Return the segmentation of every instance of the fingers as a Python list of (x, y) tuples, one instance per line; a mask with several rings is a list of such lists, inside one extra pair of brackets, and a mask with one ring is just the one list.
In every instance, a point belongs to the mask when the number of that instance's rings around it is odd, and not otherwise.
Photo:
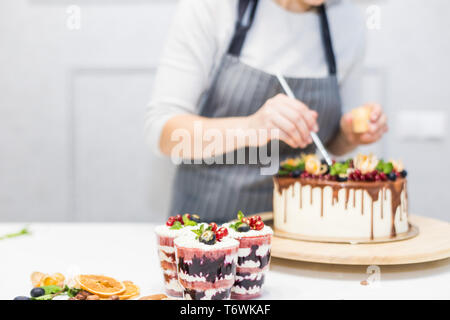
[(280, 100), (292, 109), (299, 113), (302, 117), (306, 124), (308, 131), (311, 131), (318, 132), (318, 126), (317, 121), (318, 115), (316, 111), (311, 110), (302, 102), (296, 99), (291, 98), (285, 95), (279, 95), (279, 97), (277, 96)]
[(371, 106), (370, 122), (375, 123), (376, 123), (383, 114), (383, 109), (382, 111), (381, 105), (375, 103), (369, 106)]
[(303, 146), (305, 143), (300, 133), (292, 122), (278, 113), (274, 113), (271, 119), (274, 126), (280, 130), (280, 139), (284, 141), (292, 147), (297, 148)]

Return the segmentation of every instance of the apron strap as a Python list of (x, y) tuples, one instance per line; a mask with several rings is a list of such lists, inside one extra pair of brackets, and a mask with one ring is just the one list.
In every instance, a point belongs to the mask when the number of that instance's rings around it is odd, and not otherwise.
[(321, 28), (322, 42), (324, 46), (328, 67), (329, 73), (331, 75), (336, 75), (337, 71), (335, 56), (333, 48), (331, 36), (329, 26), (325, 5), (323, 4), (318, 7), (320, 18)]
[[(238, 12), (238, 16), (233, 37), (227, 52), (231, 55), (239, 57), (248, 31), (252, 25), (258, 4), (258, 0), (239, 0)], [(332, 75), (336, 75), (337, 69), (329, 26), (325, 5), (323, 4), (318, 7), (320, 19), (321, 33), (322, 41), (325, 51), (329, 74)]]
[(258, 4), (258, 0), (239, 0), (238, 15), (237, 21), (235, 25), (235, 29), (234, 34), (232, 40), (228, 49), (228, 53), (234, 56), (240, 56), (240, 55), (247, 33), (251, 26), (253, 22), (256, 10)]

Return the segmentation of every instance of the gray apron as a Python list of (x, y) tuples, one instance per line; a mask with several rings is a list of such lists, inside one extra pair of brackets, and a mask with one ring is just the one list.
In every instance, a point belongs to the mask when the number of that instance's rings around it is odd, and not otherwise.
[[(221, 223), (234, 219), (238, 211), (242, 210), (245, 214), (250, 214), (272, 210), (273, 177), (260, 174), (261, 165), (250, 165), (204, 164), (182, 164), (178, 166), (175, 176), (170, 214), (196, 213), (205, 221)], [(246, 35), (253, 21), (257, 6), (259, 0), (240, 0), (235, 32), (228, 51), (223, 57), (215, 77), (200, 106), (199, 114), (206, 117), (232, 117), (247, 116), (254, 113), (269, 99), (283, 91), (276, 77), (240, 62), (239, 57)], [(326, 145), (334, 138), (339, 128), (341, 113), (341, 106), (339, 90), (336, 74), (336, 66), (326, 13), (324, 5), (317, 8), (321, 26), (321, 34), (328, 65), (329, 75), (324, 78), (286, 78), (297, 98), (318, 113), (319, 137)], [(295, 149), (280, 141), (279, 150), (280, 160), (298, 155), (302, 152), (308, 153), (316, 151), (313, 144), (304, 149)]]

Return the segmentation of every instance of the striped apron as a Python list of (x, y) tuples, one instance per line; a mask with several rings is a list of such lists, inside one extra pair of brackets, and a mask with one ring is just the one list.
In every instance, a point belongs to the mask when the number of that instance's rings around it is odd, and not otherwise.
[[(273, 177), (260, 174), (261, 165), (241, 164), (180, 164), (175, 175), (170, 214), (195, 213), (206, 221), (225, 222), (235, 218), (239, 209), (246, 214), (250, 214), (272, 210)], [(227, 53), (223, 57), (212, 84), (200, 105), (199, 114), (206, 117), (241, 117), (253, 114), (269, 99), (279, 93), (283, 93), (276, 76), (269, 74), (240, 62), (239, 57), (247, 32), (250, 28), (257, 8), (258, 0), (240, 0), (235, 31)], [(318, 112), (319, 136), (325, 144), (329, 143), (338, 132), (341, 113), (341, 104), (338, 84), (336, 76), (336, 64), (324, 5), (317, 8), (321, 26), (321, 36), (328, 66), (329, 75), (324, 78), (287, 78), (287, 82), (298, 99), (314, 110)], [(295, 149), (280, 141), (279, 150), (279, 160), (289, 157), (297, 156), (302, 152), (308, 153), (316, 151), (313, 144), (304, 149)]]

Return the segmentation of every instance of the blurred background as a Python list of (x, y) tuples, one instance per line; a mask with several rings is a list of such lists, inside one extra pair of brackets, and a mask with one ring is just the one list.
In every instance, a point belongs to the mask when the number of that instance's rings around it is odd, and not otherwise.
[[(153, 156), (145, 145), (143, 130), (146, 106), (149, 101), (156, 67), (177, 0), (1, 0), (0, 5), (0, 221), (162, 221), (166, 215), (170, 196), (170, 185), (174, 170), (171, 161)], [(367, 19), (367, 49), (364, 74), (364, 100), (381, 102), (389, 116), (390, 132), (381, 142), (368, 149), (386, 158), (402, 158), (409, 173), (408, 189), (411, 213), (450, 220), (448, 211), (450, 168), (446, 160), (450, 157), (449, 125), (450, 99), (450, 43), (448, 39), (450, 0), (354, 0)]]

